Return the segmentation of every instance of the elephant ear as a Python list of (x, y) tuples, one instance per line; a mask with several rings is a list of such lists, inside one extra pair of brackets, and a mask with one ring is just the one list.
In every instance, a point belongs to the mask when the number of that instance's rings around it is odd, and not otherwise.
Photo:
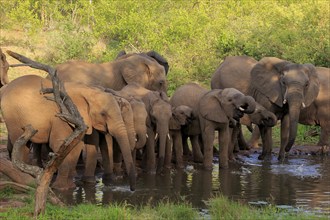
[(139, 55), (134, 54), (134, 55), (128, 57), (124, 59), (125, 58), (117, 60), (123, 63), (119, 64), (120, 66), (121, 64), (121, 73), (125, 82), (128, 84), (137, 83), (135, 84), (141, 85), (141, 86), (146, 88), (147, 87), (150, 80), (151, 75), (151, 71), (149, 67), (147, 62), (148, 62), (146, 58)]
[(290, 62), (273, 57), (265, 57), (256, 64), (251, 71), (251, 83), (252, 87), (256, 89), (260, 93), (267, 97), (271, 102), (281, 107), (283, 106), (284, 92), (286, 91), (282, 87), (280, 82), (280, 78), (282, 75), (283, 70), (286, 65), (291, 64)]
[(85, 100), (82, 101), (85, 103), (79, 104), (79, 112), (83, 119), (85, 124), (87, 125), (87, 129), (86, 134), (89, 135), (92, 133), (93, 125), (92, 120), (90, 114), (90, 108), (89, 103)]
[(319, 80), (315, 66), (311, 64), (304, 64), (304, 67), (308, 73), (309, 78), (309, 82), (306, 93), (304, 99), (304, 104), (307, 106), (311, 105), (311, 104), (316, 98), (319, 92), (320, 83)]
[(5, 85), (9, 83), (8, 74), (9, 67), (9, 63), (7, 62), (5, 54), (2, 51), (0, 47), (0, 88)]
[(216, 89), (206, 93), (206, 94), (201, 97), (198, 105), (199, 109), (199, 113), (202, 117), (215, 122), (222, 123), (228, 123), (228, 118), (225, 114), (223, 109), (221, 105), (221, 101), (222, 93), (223, 90)]
[(152, 50), (152, 51), (147, 52), (146, 54), (151, 57), (155, 59), (159, 64), (163, 66), (165, 70), (165, 74), (167, 75), (169, 69), (169, 65), (167, 60), (165, 58), (155, 51)]

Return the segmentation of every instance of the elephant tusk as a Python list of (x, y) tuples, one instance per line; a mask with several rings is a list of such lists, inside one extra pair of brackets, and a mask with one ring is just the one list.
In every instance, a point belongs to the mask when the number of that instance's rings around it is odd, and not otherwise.
[(304, 102), (302, 102), (302, 107), (305, 108), (306, 106)]
[(167, 135), (169, 140), (171, 140), (169, 132)]
[(243, 112), (245, 111), (245, 109), (241, 107), (239, 107), (239, 110)]
[(287, 102), (287, 100), (285, 98), (283, 101), (283, 104), (286, 104)]
[(148, 138), (148, 134), (146, 134), (146, 138)]
[(155, 141), (158, 137), (158, 133), (156, 133), (155, 137)]

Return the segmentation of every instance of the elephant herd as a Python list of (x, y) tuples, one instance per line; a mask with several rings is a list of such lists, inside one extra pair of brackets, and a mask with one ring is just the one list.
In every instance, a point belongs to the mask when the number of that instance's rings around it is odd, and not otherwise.
[[(219, 168), (229, 167), (229, 161), (234, 160), (234, 147), (249, 147), (242, 136), (241, 123), (251, 128), (253, 123), (258, 127), (252, 132), (259, 132), (262, 139), (263, 149), (259, 159), (263, 159), (270, 156), (272, 151), (272, 128), (280, 119), (281, 123), (281, 147), (278, 159), (282, 160), (293, 144), (296, 136), (298, 123), (321, 126), (320, 145), (328, 144), (330, 124), (330, 100), (329, 96), (330, 76), (329, 68), (314, 67), (310, 64), (297, 64), (271, 57), (266, 57), (258, 61), (246, 56), (227, 57), (211, 77), (211, 91), (195, 83), (188, 83), (178, 88), (171, 97), (167, 97), (167, 82), (166, 78), (169, 68), (168, 61), (155, 51), (128, 54), (124, 51), (119, 53), (115, 60), (107, 63), (96, 64), (79, 61), (69, 61), (56, 67), (57, 76), (63, 82), (67, 92), (77, 107), (88, 128), (84, 137), (74, 148), (59, 167), (56, 178), (52, 185), (53, 188), (66, 189), (75, 187), (74, 179), (78, 160), (83, 154), (84, 170), (82, 181), (95, 184), (95, 171), (100, 154), (102, 158), (103, 181), (112, 181), (124, 170), (127, 174), (131, 190), (135, 189), (137, 168), (152, 174), (160, 173), (174, 164), (178, 168), (184, 168), (184, 156), (189, 153), (188, 137), (191, 143), (193, 162), (202, 163), (205, 169), (211, 170), (213, 161), (213, 145), (216, 131), (218, 131), (219, 153)], [(25, 75), (9, 82), (7, 74), (9, 64), (1, 51), (1, 81), (0, 96), (2, 116), (8, 131), (8, 151), (10, 155), (15, 142), (24, 132), (23, 127), (29, 124), (38, 131), (30, 140), (28, 144), (19, 151), (19, 160), (41, 166), (49, 151), (56, 152), (65, 139), (73, 130), (72, 126), (56, 115), (60, 112), (50, 94), (42, 94), (41, 89), (53, 86), (49, 75), (45, 78), (34, 75)], [(18, 54), (7, 50), (8, 54), (16, 58)]]

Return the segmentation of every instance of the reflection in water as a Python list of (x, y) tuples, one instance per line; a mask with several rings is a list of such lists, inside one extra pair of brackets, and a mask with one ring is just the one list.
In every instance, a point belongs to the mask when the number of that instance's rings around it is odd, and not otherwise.
[(86, 202), (99, 204), (120, 203), (125, 202), (135, 205), (143, 205), (148, 204), (152, 205), (160, 201), (170, 201), (174, 202), (187, 201), (191, 203), (195, 208), (206, 209), (206, 201), (214, 195), (218, 194), (222, 194), (234, 200), (257, 205), (270, 204), (276, 205), (280, 208), (301, 208), (305, 210), (330, 214), (330, 173), (328, 172), (330, 165), (330, 157), (316, 157), (310, 156), (303, 158), (292, 159), (284, 164), (280, 164), (276, 159), (269, 161), (258, 161), (256, 154), (249, 157), (240, 158), (244, 161), (242, 164), (231, 164), (231, 168), (219, 171), (218, 165), (214, 165), (213, 172), (200, 169), (189, 165), (183, 170), (169, 170), (160, 175), (153, 175), (141, 174), (137, 179), (136, 192), (130, 192), (126, 179), (120, 180), (106, 187), (102, 182), (101, 173), (97, 177), (98, 183), (96, 185), (86, 185), (82, 184), (74, 190), (61, 192), (56, 192), (67, 204), (77, 204)]

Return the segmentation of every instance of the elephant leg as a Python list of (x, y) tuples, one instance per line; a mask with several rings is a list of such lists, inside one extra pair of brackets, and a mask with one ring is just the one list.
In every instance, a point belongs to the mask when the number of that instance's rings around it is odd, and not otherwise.
[(262, 151), (261, 155), (259, 155), (258, 159), (261, 160), (266, 159), (264, 158), (268, 157), (266, 158), (271, 157), (272, 149), (272, 129), (271, 127), (259, 126), (259, 128), (262, 140)]
[[(204, 154), (203, 165), (204, 169), (208, 170), (212, 170), (213, 166), (212, 164), (213, 160), (213, 148), (214, 134), (214, 130), (208, 127), (204, 129), (201, 130), (203, 131), (202, 134)], [(227, 147), (226, 152), (227, 158), (228, 156), (228, 144)], [(221, 154), (221, 149), (220, 152)], [(227, 162), (228, 164), (228, 161)]]
[(192, 155), (192, 153), (190, 149), (189, 150), (188, 140), (188, 136), (183, 134), (182, 135), (182, 141), (183, 151), (183, 155), (188, 156)]
[(240, 150), (248, 150), (250, 149), (249, 145), (246, 141), (243, 134), (242, 127), (243, 126), (239, 125), (239, 128), (237, 140), (238, 146)]
[(113, 141), (114, 141), (111, 135), (107, 134), (106, 133), (105, 137), (100, 138), (100, 149), (102, 157), (102, 163), (104, 171), (103, 178), (104, 182), (111, 181), (115, 179), (114, 174), (114, 160)]
[(114, 173), (118, 176), (123, 176), (123, 172), (122, 165), (123, 157), (119, 146), (117, 142), (114, 139), (113, 146), (113, 162), (114, 160), (113, 167)]
[(96, 145), (86, 144), (85, 146), (86, 156), (85, 165), (84, 169), (85, 169), (82, 179), (84, 182), (89, 183), (94, 183), (96, 182), (95, 177), (95, 171), (97, 163), (97, 147)]
[(149, 130), (148, 134), (148, 138), (147, 140), (145, 154), (146, 158), (146, 169), (147, 173), (152, 174), (156, 174), (156, 163), (155, 146), (155, 135), (153, 131), (151, 133)]
[(73, 181), (73, 178), (70, 178), (70, 174), (74, 168), (75, 169), (76, 169), (76, 165), (80, 154), (84, 146), (84, 144), (81, 140), (70, 152), (65, 158), (60, 166), (59, 166), (57, 175), (56, 179), (52, 185), (52, 188), (60, 189), (64, 190), (77, 187)]
[[(199, 143), (199, 136), (197, 135), (193, 135), (195, 136), (190, 136), (191, 143), (192, 145), (193, 161), (198, 163), (202, 163), (203, 161), (203, 154), (201, 150), (201, 147)], [(213, 152), (213, 142), (212, 144), (212, 154)]]
[[(234, 161), (235, 160), (234, 151), (235, 144), (237, 143), (237, 139), (239, 130), (239, 128), (235, 126), (234, 128), (230, 128), (228, 129), (229, 131), (230, 140), (228, 144), (228, 158), (230, 161)], [(219, 142), (220, 140), (220, 134), (219, 136)]]
[(175, 134), (173, 140), (173, 147), (175, 151), (176, 161), (176, 168), (180, 169), (184, 168), (183, 159), (183, 154), (182, 138), (181, 134)]
[(320, 136), (318, 144), (319, 146), (323, 146), (325, 145), (329, 146), (330, 129), (330, 122), (326, 122), (326, 123), (321, 122), (321, 129)]
[(279, 153), (278, 158), (279, 161), (283, 161), (285, 157), (285, 148), (288, 142), (289, 136), (289, 126), (290, 128), (289, 121), (289, 114), (286, 114), (281, 121), (281, 133), (280, 131), (281, 137), (281, 144)]
[(173, 136), (172, 134), (170, 139), (167, 138), (166, 142), (165, 155), (164, 163), (164, 167), (169, 169), (171, 168), (172, 154), (172, 147), (174, 148), (173, 142), (174, 144)]
[[(230, 136), (229, 126), (224, 126), (223, 128), (219, 130), (219, 169), (222, 168), (228, 168), (228, 154), (229, 146), (228, 148)], [(213, 136), (214, 136), (214, 130), (213, 132)], [(210, 131), (211, 132), (212, 134), (212, 131)]]
[(249, 147), (256, 149), (254, 148), (259, 148), (258, 142), (259, 144), (260, 133), (259, 128), (258, 126), (254, 126), (254, 127), (251, 138), (250, 139), (248, 142), (248, 146), (251, 146)]

